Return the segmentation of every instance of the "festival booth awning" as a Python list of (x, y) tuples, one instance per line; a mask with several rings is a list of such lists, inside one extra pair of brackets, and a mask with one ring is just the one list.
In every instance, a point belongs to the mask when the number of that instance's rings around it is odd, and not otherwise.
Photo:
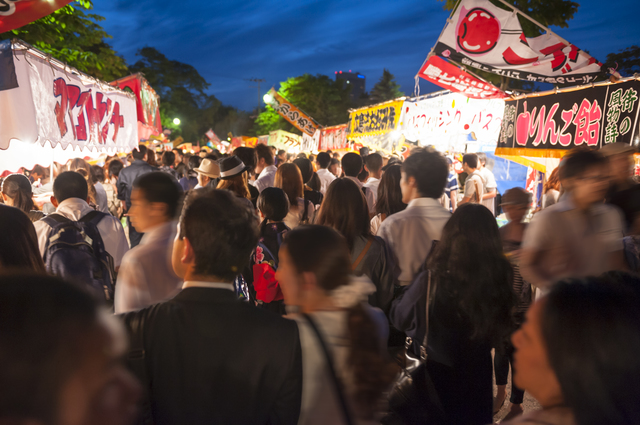
[(368, 147), (373, 150), (379, 150), (392, 153), (399, 149), (402, 143), (400, 136), (396, 131), (400, 118), (405, 98), (403, 97), (397, 99), (370, 106), (365, 108), (350, 110), (350, 114), (347, 137), (356, 143)]
[(638, 116), (640, 109), (640, 78), (630, 77), (614, 83), (608, 81), (579, 87), (575, 87), (531, 94), (516, 97), (506, 102), (503, 122), (496, 150), (497, 155), (531, 166), (542, 165), (546, 167), (555, 168), (562, 157), (571, 149), (578, 147), (600, 148), (609, 143), (622, 142), (638, 147), (640, 143), (640, 128)]
[(138, 143), (135, 97), (74, 69), (19, 40), (0, 42), (0, 170), (17, 171), (22, 167), (30, 169), (37, 164), (47, 167), (53, 162), (63, 163), (72, 158), (95, 158), (103, 154), (113, 154), (131, 151)]
[(138, 126), (138, 137), (142, 140), (146, 140), (153, 136), (159, 136), (163, 133), (159, 108), (160, 98), (141, 73), (137, 73), (108, 83), (123, 90), (128, 89), (132, 91), (136, 98)]
[(301, 151), (302, 140), (302, 136), (287, 132), (283, 130), (277, 130), (270, 132), (268, 139), (268, 145), (274, 146), (278, 149), (283, 149), (290, 153), (297, 153)]

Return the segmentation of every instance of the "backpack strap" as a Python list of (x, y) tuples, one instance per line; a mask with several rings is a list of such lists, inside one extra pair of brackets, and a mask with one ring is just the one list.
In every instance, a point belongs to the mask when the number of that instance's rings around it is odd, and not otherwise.
[(56, 223), (69, 223), (73, 221), (64, 216), (58, 213), (51, 213), (44, 217), (43, 217), (42, 221), (44, 221), (48, 224), (53, 227)]
[(352, 264), (352, 270), (356, 270), (360, 263), (362, 261), (366, 254), (369, 250), (373, 242), (373, 237), (369, 237), (366, 245), (357, 258)]
[(106, 214), (96, 210), (92, 210), (78, 220), (79, 222), (88, 223), (92, 223), (95, 225), (104, 218), (105, 215)]
[(479, 193), (479, 189), (478, 184), (476, 180), (473, 180), (474, 186), (475, 187), (475, 191), (477, 198), (477, 203), (481, 203), (482, 198), (482, 194)]

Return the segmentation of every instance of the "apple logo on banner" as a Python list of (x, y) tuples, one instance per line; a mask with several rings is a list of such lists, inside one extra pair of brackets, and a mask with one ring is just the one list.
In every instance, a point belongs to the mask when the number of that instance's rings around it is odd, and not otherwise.
[(474, 8), (468, 11), (462, 6), (456, 32), (457, 47), (467, 53), (473, 55), (480, 55), (489, 52), (496, 46), (501, 33), (500, 22), (494, 15), (482, 8)]

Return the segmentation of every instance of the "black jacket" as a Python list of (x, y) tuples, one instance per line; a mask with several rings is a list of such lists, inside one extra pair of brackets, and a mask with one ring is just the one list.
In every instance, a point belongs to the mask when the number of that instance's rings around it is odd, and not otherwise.
[[(143, 329), (146, 371), (148, 375), (147, 385), (155, 424), (296, 424), (300, 413), (302, 381), (301, 347), (296, 323), (237, 300), (233, 291), (223, 289), (193, 287), (185, 289), (171, 300), (123, 316), (129, 332), (140, 322)], [(136, 346), (136, 336), (132, 334), (132, 347)]]
[(117, 187), (118, 191), (117, 198), (126, 202), (127, 209), (129, 209), (131, 205), (131, 199), (130, 201), (134, 180), (141, 175), (158, 170), (157, 168), (152, 166), (143, 160), (134, 160), (129, 166), (122, 169), (118, 177)]

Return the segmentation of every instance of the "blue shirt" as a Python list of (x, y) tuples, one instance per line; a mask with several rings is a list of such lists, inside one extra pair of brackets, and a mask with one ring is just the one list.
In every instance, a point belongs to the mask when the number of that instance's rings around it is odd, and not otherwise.
[(448, 179), (448, 181), (445, 187), (445, 192), (450, 199), (451, 197), (451, 191), (458, 190), (459, 190), (457, 179), (456, 175), (454, 173), (450, 173)]

